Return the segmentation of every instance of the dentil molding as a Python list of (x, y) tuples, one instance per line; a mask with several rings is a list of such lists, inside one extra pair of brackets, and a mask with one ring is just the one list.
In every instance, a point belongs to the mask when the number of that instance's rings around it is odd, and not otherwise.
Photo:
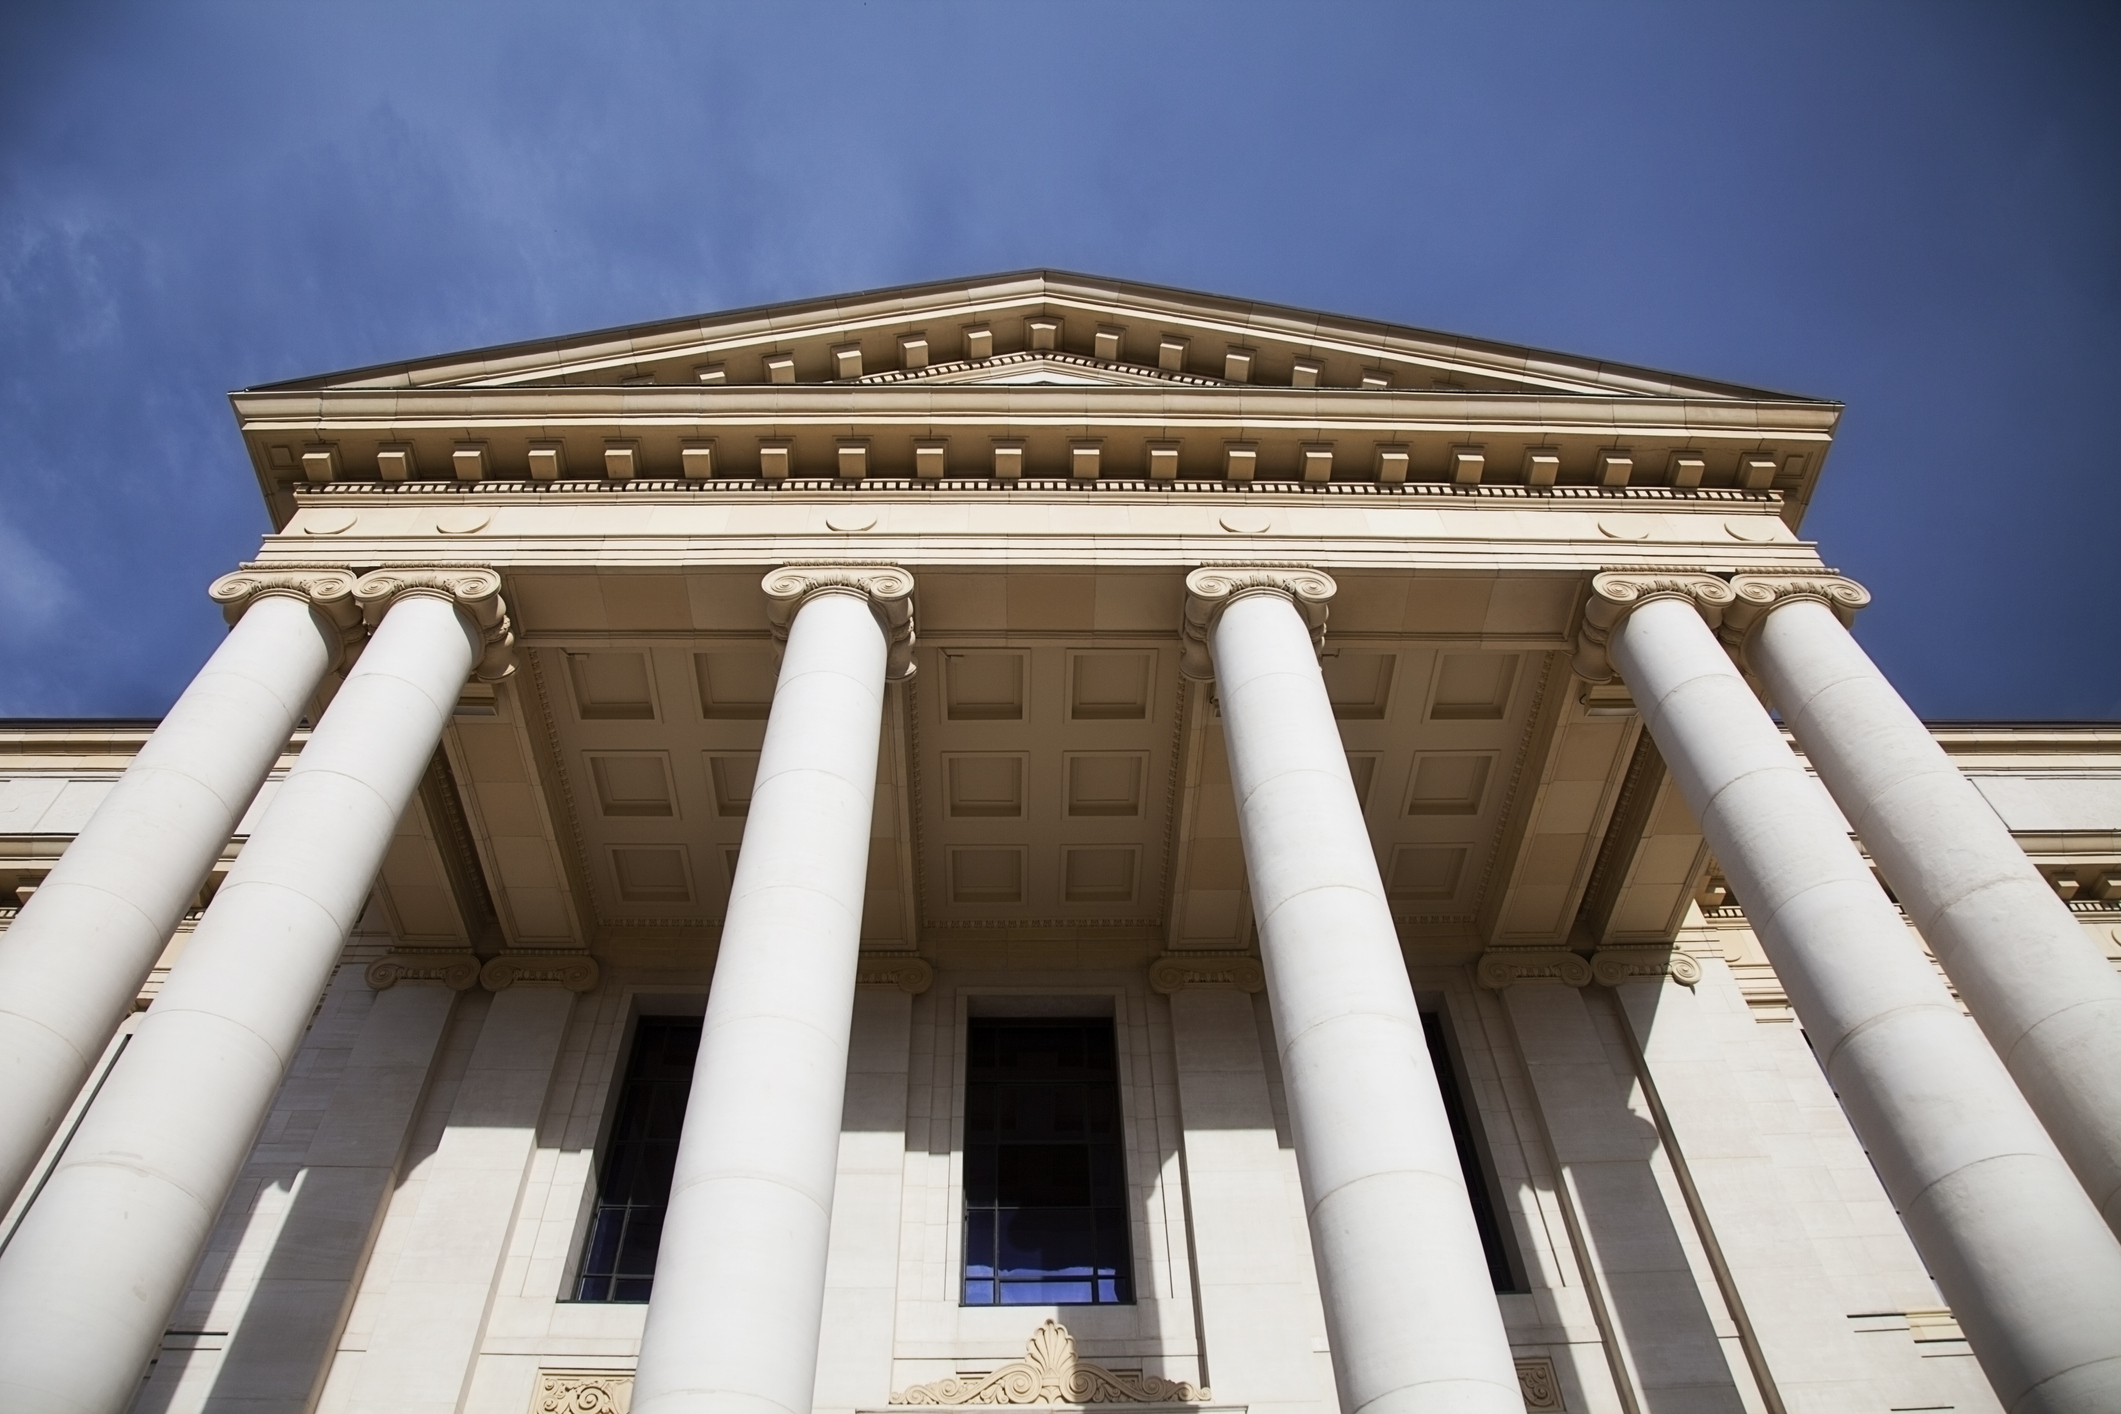
[(1293, 604), (1304, 618), (1316, 648), (1322, 648), (1330, 600), (1337, 591), (1337, 583), (1323, 571), (1296, 565), (1257, 564), (1253, 565), (1208, 565), (1190, 572), (1186, 579), (1186, 598), (1181, 626), (1182, 648), (1180, 671), (1187, 679), (1210, 680), (1215, 675), (1207, 641), (1214, 625), (1230, 604), (1247, 595), (1264, 593), (1279, 595)]
[(232, 628), (253, 603), (265, 597), (289, 597), (302, 600), (337, 631), (339, 661), (331, 665), (335, 669), (343, 664), (347, 650), (359, 635), (364, 620), (354, 596), (358, 578), (350, 571), (338, 568), (277, 570), (246, 567), (216, 579), (207, 592), (222, 608), (225, 620)]
[(519, 983), (556, 985), (576, 993), (587, 993), (597, 985), (600, 973), (596, 960), (584, 952), (510, 952), (488, 960), (479, 971), (479, 981), (488, 991), (499, 992)]
[(866, 953), (860, 955), (856, 980), (858, 985), (891, 986), (911, 995), (918, 995), (928, 990), (933, 980), (933, 968), (926, 960), (913, 956)]
[(1593, 981), (1592, 964), (1582, 956), (1564, 948), (1498, 947), (1484, 951), (1476, 965), (1476, 978), (1482, 986), (1498, 991), (1522, 983), (1558, 984), (1581, 988)]
[(393, 951), (369, 964), (365, 974), (368, 985), (376, 991), (387, 990), (402, 981), (429, 981), (441, 983), (454, 991), (465, 991), (479, 981), (481, 968), (479, 959), (469, 951)]
[(1593, 683), (1611, 682), (1616, 675), (1608, 654), (1611, 636), (1634, 610), (1661, 599), (1677, 599), (1690, 603), (1714, 630), (1735, 598), (1731, 585), (1715, 575), (1674, 569), (1670, 571), (1606, 571), (1593, 576), (1589, 600), (1584, 608), (1572, 667), (1577, 675)]
[(384, 568), (360, 576), (353, 595), (372, 632), (388, 611), (402, 596), (421, 595), (446, 599), (467, 615), (480, 631), (484, 649), (472, 672), (482, 681), (497, 681), (515, 672), (512, 625), (501, 592), (501, 576), (492, 569), (476, 567), (411, 567)]
[(915, 634), (912, 598), (915, 577), (903, 567), (876, 563), (842, 562), (834, 563), (791, 563), (766, 575), (762, 587), (769, 600), (769, 624), (777, 646), (785, 644), (789, 628), (803, 604), (821, 593), (851, 594), (866, 599), (886, 635), (888, 646), (886, 681), (900, 681), (913, 675)]
[(1752, 636), (1762, 622), (1777, 609), (1795, 602), (1818, 602), (1829, 608), (1845, 627), (1852, 627), (1856, 613), (1870, 603), (1870, 593), (1855, 581), (1826, 571), (1800, 572), (1784, 574), (1747, 573), (1735, 576), (1729, 581), (1735, 599), (1723, 612), (1720, 628), (1721, 639), (1743, 669), (1746, 665), (1746, 650)]
[(1065, 1405), (1115, 1403), (1206, 1403), (1213, 1393), (1187, 1382), (1113, 1370), (1078, 1358), (1072, 1336), (1060, 1323), (1048, 1318), (1029, 1338), (1025, 1357), (986, 1374), (943, 1379), (892, 1393), (888, 1402), (893, 1405)]
[(1149, 969), (1149, 984), (1154, 991), (1168, 995), (1190, 988), (1233, 989), (1247, 993), (1259, 993), (1266, 987), (1262, 965), (1258, 959), (1247, 955), (1220, 953), (1179, 954), (1161, 956)]

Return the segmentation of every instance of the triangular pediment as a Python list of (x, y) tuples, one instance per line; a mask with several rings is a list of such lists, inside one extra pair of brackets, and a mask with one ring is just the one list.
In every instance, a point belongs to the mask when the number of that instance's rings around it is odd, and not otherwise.
[(1049, 271), (1032, 271), (759, 307), (419, 360), (273, 385), (271, 391), (383, 389), (515, 389), (580, 387), (952, 384), (1013, 386), (1192, 386), (1379, 391), (1420, 394), (1505, 393), (1623, 398), (1783, 399), (1787, 395), (1443, 333), (1157, 286)]

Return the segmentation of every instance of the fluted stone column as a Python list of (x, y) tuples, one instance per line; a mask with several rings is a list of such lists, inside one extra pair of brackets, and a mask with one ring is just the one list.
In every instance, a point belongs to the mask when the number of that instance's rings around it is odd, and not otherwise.
[(1867, 869), (1823, 792), (1799, 764), (1704, 620), (1731, 604), (1732, 589), (1709, 575), (1602, 574), (1596, 577), (1577, 667), (1594, 680), (1617, 668), (1739, 897), (1843, 1106), (2003, 1404), (2015, 1414), (2121, 1409), (2121, 1250), (1996, 1056), (1962, 1014)]
[(360, 622), (351, 573), (328, 571), (243, 571), (222, 578), (211, 588), (234, 624), (231, 632), (186, 689), (0, 941), (0, 1206), (13, 1197), (30, 1172), (280, 753), (321, 679), (339, 660), (345, 633)]
[(812, 1408), (885, 684), (911, 672), (911, 574), (887, 566), (785, 568), (766, 577), (765, 586), (785, 648), (723, 929), (670, 1196), (634, 1388), (634, 1414), (809, 1414)]
[(1522, 1397), (1421, 1022), (1315, 653), (1333, 580), (1315, 571), (1208, 568), (1188, 575), (1187, 672), (1215, 676), (1267, 983), (1341, 1405), (1346, 1414), (1522, 1413)]
[(491, 677), (507, 672), (508, 635), (495, 573), (482, 570), (408, 570), (365, 575), (354, 596), (379, 625), (201, 921), (167, 983), (0, 1261), (0, 1408), (52, 1414), (118, 1414), (129, 1402), (369, 892), (384, 852), (474, 665)]
[(2019, 847), (1998, 815), (1948, 757), (1848, 632), (1843, 618), (1868, 601), (1868, 593), (1844, 578), (1817, 576), (1738, 576), (1723, 628), (1742, 660), (1756, 675), (2027, 1099), (2113, 1229), (2121, 1233), (2121, 978)]

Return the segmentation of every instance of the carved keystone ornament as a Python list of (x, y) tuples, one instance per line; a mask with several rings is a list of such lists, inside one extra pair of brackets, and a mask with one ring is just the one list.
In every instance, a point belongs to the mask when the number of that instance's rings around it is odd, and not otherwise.
[(1266, 593), (1280, 595), (1293, 603), (1309, 627), (1315, 648), (1322, 648), (1328, 614), (1327, 603), (1337, 591), (1337, 583), (1326, 573), (1303, 566), (1259, 564), (1255, 565), (1211, 565), (1190, 572), (1186, 580), (1187, 594), (1181, 627), (1182, 645), (1180, 672), (1189, 679), (1208, 680), (1215, 675), (1207, 641), (1215, 623), (1232, 602), (1251, 594)]
[(787, 565), (768, 574), (761, 585), (769, 600), (769, 623), (777, 651), (784, 645), (797, 611), (814, 596), (827, 593), (850, 594), (867, 600), (885, 634), (888, 642), (886, 681), (900, 681), (913, 676), (915, 633), (912, 598), (915, 577), (902, 567), (877, 563), (841, 562)]
[(892, 1393), (891, 1405), (1072, 1405), (1113, 1403), (1206, 1403), (1213, 1393), (1186, 1382), (1114, 1370), (1078, 1358), (1072, 1336), (1059, 1322), (1048, 1319), (1029, 1337), (1025, 1357), (986, 1374), (948, 1378)]

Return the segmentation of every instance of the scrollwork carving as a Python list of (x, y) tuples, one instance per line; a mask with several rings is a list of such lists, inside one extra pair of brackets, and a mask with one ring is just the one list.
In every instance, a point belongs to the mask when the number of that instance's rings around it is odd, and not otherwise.
[(1213, 1393), (1187, 1382), (1113, 1370), (1078, 1358), (1072, 1336), (1059, 1322), (1048, 1319), (1029, 1337), (1024, 1360), (1012, 1362), (988, 1374), (943, 1379), (892, 1393), (889, 1402), (893, 1405), (1061, 1405), (1115, 1403), (1206, 1403)]
[(1167, 995), (1192, 987), (1230, 989), (1251, 993), (1262, 992), (1265, 986), (1263, 967), (1259, 959), (1246, 955), (1207, 953), (1164, 955), (1149, 968), (1149, 984), (1154, 991)]
[(375, 991), (387, 990), (401, 981), (432, 981), (440, 983), (455, 991), (466, 991), (480, 979), (480, 963), (474, 953), (450, 951), (423, 952), (394, 951), (369, 964), (365, 974), (368, 985)]
[(1688, 571), (1606, 571), (1593, 576), (1590, 596), (1583, 613), (1572, 667), (1577, 675), (1592, 683), (1606, 683), (1615, 677), (1608, 650), (1611, 637), (1628, 615), (1645, 604), (1661, 599), (1678, 599), (1691, 603), (1713, 629), (1720, 623), (1723, 612), (1735, 600), (1731, 586), (1718, 576)]
[(1501, 990), (1520, 983), (1553, 983), (1576, 987), (1586, 987), (1592, 980), (1592, 965), (1579, 954), (1562, 948), (1500, 947), (1484, 951), (1476, 966), (1476, 977), (1481, 985), (1494, 990)]
[(1561, 1414), (1565, 1407), (1562, 1398), (1554, 1365), (1551, 1359), (1543, 1357), (1517, 1358), (1514, 1362), (1522, 1399), (1528, 1414)]
[(353, 593), (371, 630), (381, 623), (391, 606), (406, 595), (427, 595), (449, 600), (480, 629), (483, 651), (472, 672), (482, 681), (497, 681), (515, 672), (512, 626), (501, 591), (501, 577), (493, 569), (471, 566), (390, 567), (362, 575)]
[(632, 1373), (616, 1372), (540, 1370), (530, 1414), (629, 1414), (634, 1378)]
[(1630, 982), (1656, 980), (1667, 976), (1684, 986), (1691, 987), (1701, 980), (1702, 970), (1698, 960), (1675, 947), (1655, 945), (1601, 947), (1590, 958), (1592, 978), (1601, 986), (1616, 987)]
[(769, 600), (769, 623), (776, 645), (784, 644), (797, 612), (810, 598), (823, 593), (846, 593), (866, 599), (888, 639), (886, 680), (901, 681), (915, 672), (913, 649), (916, 641), (912, 599), (915, 582), (911, 572), (894, 565), (842, 562), (786, 565), (769, 573), (761, 585)]
[(1213, 626), (1230, 604), (1250, 594), (1269, 593), (1287, 598), (1303, 617), (1316, 647), (1322, 647), (1328, 615), (1328, 602), (1337, 591), (1337, 583), (1326, 573), (1303, 565), (1208, 565), (1190, 572), (1186, 580), (1187, 595), (1181, 624), (1182, 648), (1180, 667), (1183, 676), (1198, 680), (1211, 680), (1214, 674), (1208, 642)]
[(1794, 602), (1818, 602), (1829, 608), (1846, 628), (1852, 626), (1856, 614), (1870, 603), (1870, 593), (1855, 581), (1823, 570), (1774, 574), (1746, 573), (1731, 579), (1734, 601), (1724, 612), (1719, 632), (1726, 646), (1743, 668), (1747, 645), (1760, 624), (1777, 609)]
[(513, 952), (488, 960), (479, 973), (479, 981), (489, 991), (499, 992), (519, 983), (556, 985), (576, 993), (586, 993), (597, 985), (600, 973), (597, 961), (586, 953), (553, 953)]
[(303, 601), (337, 631), (340, 661), (362, 628), (362, 614), (354, 599), (357, 577), (348, 570), (333, 568), (273, 569), (246, 567), (216, 579), (207, 592), (222, 608), (225, 620), (232, 628), (255, 601), (267, 597), (292, 597)]
[(893, 986), (911, 995), (918, 995), (928, 990), (933, 980), (933, 967), (920, 957), (876, 954), (862, 954), (858, 960), (857, 985)]

